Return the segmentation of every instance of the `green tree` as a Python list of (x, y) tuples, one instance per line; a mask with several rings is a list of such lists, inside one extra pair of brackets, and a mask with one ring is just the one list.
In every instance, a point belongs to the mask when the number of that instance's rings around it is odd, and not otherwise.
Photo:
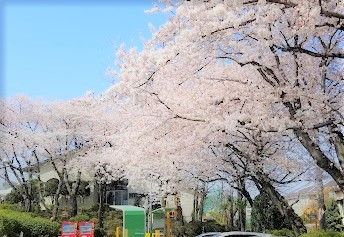
[(254, 199), (253, 204), (251, 216), (251, 225), (253, 230), (259, 232), (266, 231), (264, 230), (279, 229), (287, 228), (290, 226), (285, 222), (284, 218), (285, 219), (280, 213), (276, 205), (273, 204), (273, 203), (267, 194), (263, 193), (261, 193)]
[[(11, 192), (5, 196), (4, 200), (9, 203), (12, 204), (21, 204), (24, 209), (25, 209), (25, 199), (30, 200), (32, 207), (30, 210), (31, 211), (40, 209), (39, 204), (39, 202), (38, 181), (36, 180), (32, 180), (31, 183), (25, 185), (20, 185), (16, 186), (16, 188), (11, 190)], [(30, 192), (25, 192), (22, 190), (28, 187), (28, 186), (32, 189)], [(25, 198), (23, 194), (27, 194), (25, 193), (30, 193), (31, 195)]]
[(343, 219), (340, 214), (338, 205), (337, 204), (334, 200), (332, 200), (329, 205), (325, 212), (326, 228), (326, 229), (336, 231), (342, 231), (344, 230), (344, 226), (342, 221)]
[(44, 188), (44, 195), (50, 197), (48, 196), (52, 197), (54, 196), (58, 187), (59, 181), (57, 178), (51, 178), (53, 179), (49, 179), (46, 183), (45, 181)]
[(20, 190), (16, 190), (12, 189), (10, 193), (8, 193), (5, 197), (5, 201), (11, 204), (15, 204), (22, 203), (24, 200), (20, 192), (18, 191)]

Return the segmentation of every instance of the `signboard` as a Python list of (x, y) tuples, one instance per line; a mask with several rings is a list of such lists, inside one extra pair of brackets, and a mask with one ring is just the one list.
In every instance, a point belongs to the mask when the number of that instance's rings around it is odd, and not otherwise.
[(174, 211), (169, 211), (169, 217), (171, 218), (175, 218), (176, 216), (176, 212)]
[(77, 237), (77, 223), (73, 222), (64, 222), (62, 223), (61, 232), (61, 237)]
[(79, 237), (94, 237), (94, 223), (92, 222), (79, 222)]

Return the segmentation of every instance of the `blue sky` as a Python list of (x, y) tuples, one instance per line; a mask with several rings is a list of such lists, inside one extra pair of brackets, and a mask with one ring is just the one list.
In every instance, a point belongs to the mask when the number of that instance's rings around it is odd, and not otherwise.
[(148, 15), (143, 11), (153, 6), (153, 1), (143, 1), (139, 3), (132, 1), (126, 4), (121, 1), (114, 0), (111, 4), (104, 2), (100, 4), (5, 4), (2, 9), (4, 22), (3, 39), (3, 69), (2, 94), (6, 97), (23, 94), (36, 98), (41, 98), (49, 100), (60, 99), (67, 99), (83, 95), (87, 91), (93, 91), (99, 93), (109, 86), (112, 79), (106, 74), (107, 68), (114, 67), (115, 53), (117, 48), (123, 43), (127, 46), (141, 48), (144, 41), (150, 38), (149, 23), (157, 27), (166, 22), (166, 15)]

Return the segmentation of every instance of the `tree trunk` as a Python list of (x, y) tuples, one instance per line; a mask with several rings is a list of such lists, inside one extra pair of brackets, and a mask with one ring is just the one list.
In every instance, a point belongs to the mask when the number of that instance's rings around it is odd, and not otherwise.
[(82, 172), (78, 171), (76, 181), (75, 181), (71, 183), (69, 181), (68, 175), (66, 167), (64, 167), (63, 170), (64, 179), (64, 183), (68, 192), (69, 197), (70, 209), (70, 216), (75, 216), (77, 215), (78, 207), (77, 199), (77, 195), (81, 180), (81, 173)]
[(234, 225), (234, 221), (235, 211), (234, 202), (233, 191), (231, 191), (229, 196), (228, 199), (229, 203), (227, 218), (227, 230), (230, 231), (234, 230), (235, 229)]
[(298, 236), (303, 233), (307, 233), (307, 230), (303, 223), (302, 219), (296, 214), (292, 208), (284, 198), (275, 188), (270, 182), (270, 181), (266, 176), (266, 175), (261, 173), (257, 173), (258, 177), (252, 177), (252, 179), (257, 185), (261, 192), (264, 192), (268, 194), (272, 201), (277, 207), (280, 213), (284, 216), (286, 221), (290, 226), (292, 229), (295, 235)]
[(338, 159), (340, 165), (343, 170), (344, 168), (344, 137), (342, 133), (340, 128), (336, 125), (332, 124), (330, 127), (330, 131), (332, 135), (331, 140), (331, 141), (334, 146)]
[(99, 196), (100, 198), (99, 189), (99, 183), (96, 181), (94, 181), (94, 186), (93, 199), (93, 203), (99, 203)]
[(105, 199), (105, 188), (103, 183), (99, 183), (98, 186), (99, 194), (98, 211), (98, 224), (100, 228), (103, 228), (104, 224), (104, 217), (105, 205), (104, 207)]
[(313, 142), (308, 133), (304, 132), (299, 129), (294, 129), (294, 132), (297, 136), (299, 141), (310, 154), (312, 158), (316, 161), (317, 166), (318, 166), (328, 173), (335, 181), (341, 190), (344, 192), (344, 175), (328, 157), (323, 153), (318, 145)]
[(70, 215), (71, 217), (76, 216), (78, 211), (77, 196), (76, 194), (70, 194), (69, 197), (70, 213)]
[(179, 198), (176, 194), (175, 198), (176, 208), (176, 221), (178, 221), (182, 223), (183, 225), (184, 223), (182, 209), (182, 207), (181, 207)]
[[(246, 227), (246, 204), (244, 204), (245, 202), (243, 195), (241, 191), (238, 191), (238, 216), (239, 218), (238, 227), (240, 231), (245, 231)], [(245, 186), (242, 180), (238, 180), (238, 187), (240, 190), (244, 190), (245, 189), (244, 185)]]
[(247, 191), (245, 186), (244, 186), (241, 191), (240, 191), (242, 195), (243, 195), (250, 205), (251, 208), (253, 205), (253, 200), (249, 192)]
[(58, 212), (60, 207), (60, 203), (59, 201), (60, 195), (62, 188), (63, 182), (60, 178), (59, 180), (58, 187), (54, 195), (53, 200), (53, 205), (54, 205), (53, 207), (51, 220), (53, 220), (53, 221), (57, 219)]
[(48, 206), (45, 201), (44, 188), (43, 182), (42, 182), (39, 177), (38, 183), (39, 181), (38, 188), (38, 198), (39, 196), (38, 204), (40, 207), (40, 204), (44, 207), (46, 211), (51, 211), (51, 210)]
[(207, 195), (205, 190), (202, 190), (201, 193), (201, 195), (198, 206), (197, 220), (201, 221), (203, 220), (204, 204), (204, 203), (206, 196)]
[(24, 200), (24, 204), (23, 207), (24, 205), (24, 210), (27, 212), (31, 212), (32, 210), (32, 202), (31, 198), (27, 195), (23, 195)]
[[(241, 231), (245, 231), (246, 225), (245, 226), (246, 222), (246, 216), (245, 209), (241, 207), (239, 208), (238, 209), (238, 229)], [(242, 200), (240, 197), (239, 200)]]
[[(299, 128), (294, 128), (293, 131), (302, 145), (309, 153), (316, 163), (318, 167), (319, 167), (328, 173), (334, 180), (340, 188), (343, 193), (344, 191), (344, 174), (326, 155), (320, 148), (320, 146), (313, 141), (310, 136), (307, 132)], [(343, 144), (344, 139), (343, 134), (339, 131), (337, 129), (334, 125), (330, 125), (330, 131), (334, 137), (332, 140), (332, 144), (334, 142), (335, 149), (340, 163), (343, 161), (344, 151), (344, 146), (338, 147), (338, 144)], [(291, 120), (295, 120), (295, 115), (297, 111), (295, 109), (291, 102), (285, 102), (284, 105), (288, 108)]]
[(198, 206), (198, 192), (196, 187), (194, 191), (193, 207), (192, 221), (196, 221), (197, 220)]

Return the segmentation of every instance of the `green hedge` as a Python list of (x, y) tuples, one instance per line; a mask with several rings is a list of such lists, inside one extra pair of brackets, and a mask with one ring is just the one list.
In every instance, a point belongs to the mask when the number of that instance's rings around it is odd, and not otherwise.
[(284, 229), (274, 230), (267, 230), (266, 232), (273, 235), (274, 236), (292, 237), (294, 237), (295, 236), (292, 230), (288, 230), (290, 229), (282, 228)]
[(0, 209), (0, 236), (6, 235), (9, 236), (15, 236), (22, 231), (25, 237), (37, 237), (43, 235), (47, 235), (53, 237), (57, 236), (59, 232), (59, 227), (60, 227), (59, 223), (51, 221), (47, 219), (39, 217), (36, 217), (29, 213), (15, 211), (7, 209)]
[(301, 235), (301, 237), (344, 237), (344, 232), (327, 231), (311, 231), (311, 232)]

